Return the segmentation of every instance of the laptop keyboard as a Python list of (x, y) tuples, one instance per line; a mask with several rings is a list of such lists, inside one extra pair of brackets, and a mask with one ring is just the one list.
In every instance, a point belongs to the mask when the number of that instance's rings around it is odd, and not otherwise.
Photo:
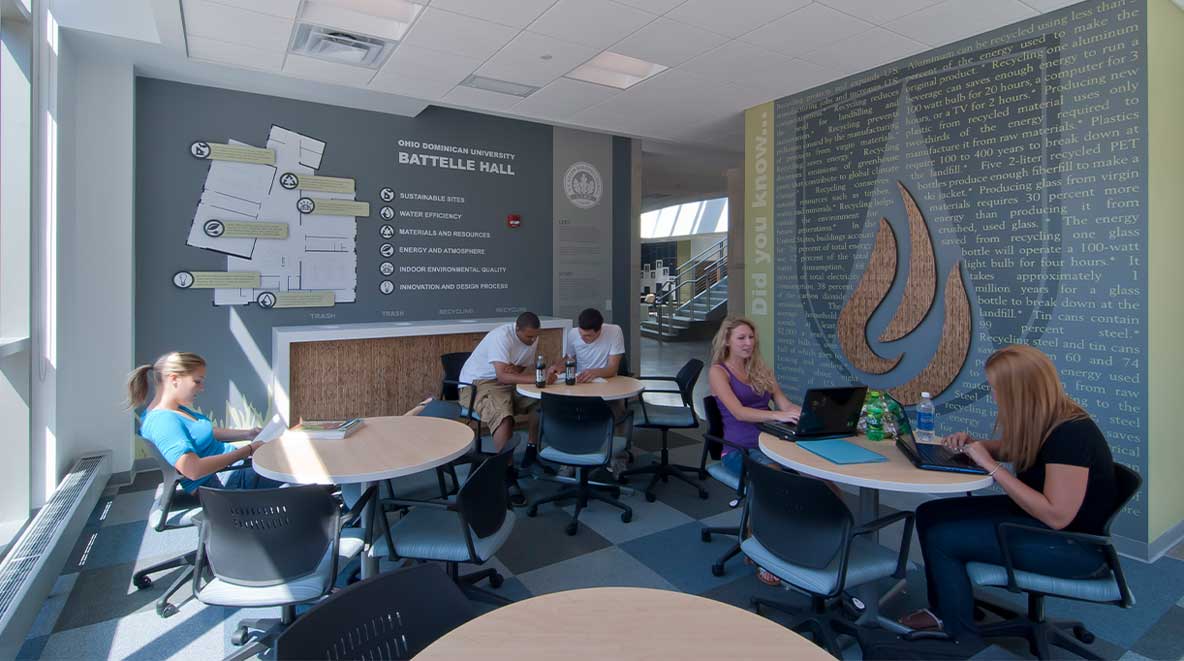
[(943, 446), (931, 444), (918, 444), (917, 446), (920, 452), (924, 455), (925, 459), (933, 463), (964, 466), (973, 464), (969, 458), (963, 453), (954, 452)]

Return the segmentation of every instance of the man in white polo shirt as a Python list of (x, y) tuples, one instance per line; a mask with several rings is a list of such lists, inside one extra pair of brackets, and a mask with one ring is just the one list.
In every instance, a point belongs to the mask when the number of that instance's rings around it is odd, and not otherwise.
[[(519, 395), (516, 391), (517, 384), (535, 384), (534, 368), (541, 325), (538, 315), (525, 311), (512, 323), (505, 324), (490, 331), (480, 342), (463, 366), (459, 380), (473, 385), (476, 391), (473, 409), (480, 419), (491, 431), (496, 450), (500, 451), (512, 437), (515, 414), (531, 413), (539, 401)], [(532, 455), (537, 438), (537, 422), (531, 421), (528, 455)], [(460, 389), (460, 402), (467, 407), (473, 388), (463, 385)], [(555, 369), (548, 369), (548, 384), (555, 381)]]

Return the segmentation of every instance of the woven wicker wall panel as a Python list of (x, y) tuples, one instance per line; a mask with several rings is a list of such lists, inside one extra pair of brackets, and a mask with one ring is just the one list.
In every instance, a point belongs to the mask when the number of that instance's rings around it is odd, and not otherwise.
[(954, 380), (964, 364), (968, 354), (971, 338), (971, 314), (968, 296), (961, 276), (960, 262), (956, 262), (948, 275), (943, 296), (945, 311), (941, 337), (936, 353), (928, 365), (914, 378), (899, 386), (888, 390), (901, 404), (912, 405), (920, 401), (920, 393), (927, 390), (935, 397), (946, 389)]
[(902, 300), (888, 325), (878, 339), (882, 342), (894, 341), (906, 336), (918, 327), (933, 305), (936, 288), (937, 276), (934, 249), (922, 212), (909, 192), (899, 180), (897, 184), (905, 207), (908, 220), (910, 253), (908, 274)]
[(879, 227), (867, 266), (851, 297), (840, 311), (837, 322), (838, 341), (843, 352), (857, 369), (872, 374), (883, 374), (892, 370), (901, 361), (901, 356), (891, 359), (882, 358), (872, 350), (867, 339), (867, 325), (872, 315), (890, 290), (896, 275), (897, 261), (897, 241), (888, 220), (881, 218)]
[[(400, 415), (427, 397), (438, 397), (442, 378), (440, 355), (451, 352), (473, 350), (485, 333), (457, 333), (458, 334), (295, 343), (291, 344), (290, 355), (291, 420)], [(540, 348), (550, 363), (560, 358), (564, 329), (544, 329), (540, 335)]]

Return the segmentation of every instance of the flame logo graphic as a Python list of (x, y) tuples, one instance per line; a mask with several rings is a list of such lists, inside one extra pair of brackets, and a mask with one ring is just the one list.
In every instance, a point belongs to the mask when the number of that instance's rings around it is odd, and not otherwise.
[[(897, 271), (897, 239), (886, 218), (881, 218), (868, 263), (851, 297), (841, 310), (837, 321), (839, 346), (855, 368), (871, 374), (887, 374), (899, 365), (904, 354), (889, 359), (876, 354), (868, 343), (867, 333), (869, 321), (892, 287)], [(969, 351), (971, 336), (971, 319), (969, 298), (962, 279), (959, 261), (954, 264), (946, 277), (943, 300), (945, 315), (939, 345), (929, 364), (911, 379), (887, 390), (898, 400), (906, 405), (918, 403), (922, 390), (937, 396), (951, 384), (964, 364)], [(925, 219), (914, 199), (902, 182), (896, 182), (908, 216), (910, 255), (904, 295), (890, 322), (878, 339), (882, 342), (891, 342), (906, 337), (918, 327), (932, 308), (935, 298), (937, 274), (934, 250)]]

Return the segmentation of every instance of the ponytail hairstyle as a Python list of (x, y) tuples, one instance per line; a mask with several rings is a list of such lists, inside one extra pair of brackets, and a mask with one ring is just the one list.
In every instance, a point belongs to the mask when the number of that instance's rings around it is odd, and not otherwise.
[(153, 364), (144, 364), (137, 367), (128, 376), (128, 409), (135, 409), (140, 408), (148, 401), (149, 379), (150, 373), (154, 387), (159, 389), (163, 383), (165, 376), (170, 374), (187, 375), (206, 366), (206, 362), (199, 355), (188, 352), (171, 352), (163, 355)]

